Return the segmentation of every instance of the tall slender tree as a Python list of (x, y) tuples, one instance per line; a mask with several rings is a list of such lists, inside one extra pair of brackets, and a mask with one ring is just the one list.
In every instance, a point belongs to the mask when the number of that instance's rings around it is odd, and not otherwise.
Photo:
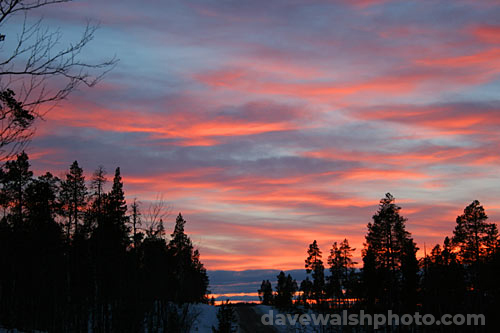
[(464, 277), (464, 268), (459, 262), (456, 254), (453, 250), (453, 246), (450, 239), (446, 236), (442, 247), (438, 244), (432, 249), (431, 254), (426, 257), (422, 260), (423, 271), (422, 285), (421, 283), (422, 291), (423, 311), (438, 316), (449, 313), (457, 313), (462, 312), (463, 308), (464, 297), (466, 290)]
[(317, 241), (315, 240), (310, 244), (307, 252), (308, 256), (305, 261), (305, 265), (306, 271), (309, 275), (312, 271), (313, 294), (316, 301), (318, 303), (324, 298), (325, 284), (324, 270), (324, 266), (322, 260), (322, 253), (318, 246)]
[(128, 221), (127, 210), (127, 206), (123, 189), (123, 184), (120, 169), (121, 168), (117, 167), (114, 175), (112, 188), (110, 192), (108, 193), (106, 202), (108, 218), (109, 218), (122, 229), (126, 231), (126, 225), (125, 225)]
[[(175, 292), (174, 299), (179, 302), (198, 301), (206, 301), (205, 296), (199, 297), (207, 292), (208, 284), (208, 278), (205, 270), (199, 259), (199, 252), (193, 248), (192, 242), (186, 234), (184, 229), (186, 222), (180, 212), (177, 217), (173, 233), (171, 235), (171, 239), (168, 246), (169, 252), (173, 258), (173, 265), (172, 270), (176, 280), (175, 284), (179, 287), (174, 288)], [(187, 287), (190, 285), (197, 286), (194, 293), (192, 287)], [(190, 281), (188, 284), (184, 283), (180, 281)]]
[(305, 261), (305, 265), (306, 271), (308, 274), (312, 272), (316, 266), (322, 264), (321, 257), (322, 259), (322, 253), (318, 246), (317, 242), (315, 239), (309, 246), (308, 250), (307, 251), (308, 256)]
[(59, 186), (60, 180), (52, 175), (51, 173), (47, 172), (47, 173), (39, 177), (31, 182), (26, 189), (26, 202), (27, 214), (30, 221), (42, 223), (55, 222), (55, 216), (59, 206), (57, 199), (57, 194), (59, 190)]
[(91, 232), (104, 218), (104, 206), (105, 204), (104, 199), (106, 196), (105, 189), (104, 187), (107, 181), (105, 167), (99, 166), (94, 172), (91, 179), (89, 188), (90, 192), (88, 200), (88, 206), (85, 212), (83, 228), (83, 234), (85, 238), (88, 238)]
[(340, 299), (343, 295), (342, 291), (344, 270), (342, 257), (342, 253), (339, 246), (337, 242), (334, 242), (330, 250), (330, 254), (327, 261), (331, 275), (327, 278), (328, 282), (326, 287), (329, 298)]
[(30, 165), (28, 156), (24, 151), (19, 154), (15, 160), (8, 161), (5, 165), (5, 170), (3, 183), (7, 201), (12, 208), (11, 209), (14, 222), (22, 222), (24, 219), (24, 209), (26, 204), (25, 191), (32, 179), (33, 173), (30, 169)]
[[(418, 274), (409, 268), (416, 260), (415, 254), (417, 249), (410, 233), (406, 231), (405, 224), (407, 219), (400, 215), (401, 207), (396, 205), (394, 197), (388, 192), (385, 197), (380, 200), (379, 208), (377, 212), (373, 217), (373, 223), (369, 223), (365, 246), (363, 252), (364, 270), (363, 275), (365, 280), (368, 293), (367, 297), (372, 302), (376, 302), (377, 298), (384, 307), (396, 310), (401, 307), (401, 296), (403, 281), (409, 281), (417, 277), (411, 276)], [(379, 286), (375, 288), (367, 283), (375, 283), (376, 280)]]
[(354, 271), (354, 265), (356, 264), (352, 259), (352, 254), (356, 249), (351, 248), (347, 239), (345, 239), (339, 244), (336, 242), (333, 243), (328, 260), (329, 269), (331, 274), (328, 278), (328, 283), (327, 288), (329, 295), (327, 296), (339, 299), (349, 296), (350, 295), (353, 287), (353, 282), (352, 282)]
[(96, 209), (98, 213), (102, 213), (102, 199), (105, 192), (104, 187), (107, 181), (106, 175), (106, 171), (103, 166), (99, 166), (94, 172), (91, 181), (91, 185), (90, 187), (93, 191), (93, 195), (95, 202)]
[(273, 291), (271, 283), (269, 280), (263, 280), (260, 288), (258, 291), (259, 298), (263, 305), (271, 305), (273, 302)]
[(67, 237), (69, 240), (71, 233), (71, 228), (73, 228), (74, 233), (78, 233), (78, 223), (83, 214), (84, 207), (86, 206), (86, 202), (88, 191), (85, 182), (85, 178), (83, 174), (83, 169), (79, 166), (77, 161), (74, 161), (66, 175), (66, 179), (61, 184), (60, 200), (62, 204), (62, 209), (63, 215), (67, 217)]
[(180, 212), (177, 217), (173, 233), (171, 235), (171, 239), (169, 243), (169, 248), (173, 251), (175, 256), (182, 256), (188, 253), (190, 257), (190, 252), (192, 249), (192, 244), (190, 238), (186, 234), (184, 229), (186, 222), (183, 217)]
[(306, 279), (302, 280), (300, 285), (300, 289), (299, 290), (301, 291), (300, 300), (301, 301), (303, 305), (307, 306), (309, 301), (313, 298), (313, 284), (311, 280), (310, 281), (309, 276), (306, 276)]
[(142, 225), (142, 221), (140, 208), (140, 204), (138, 200), (134, 198), (134, 200), (130, 207), (131, 213), (130, 220), (132, 232), (132, 243), (135, 249), (136, 248), (137, 248), (144, 235), (140, 231), (140, 226)]
[(281, 308), (287, 308), (292, 306), (293, 302), (293, 297), (298, 289), (297, 282), (292, 278), (290, 274), (286, 275), (282, 270), (277, 277), (278, 281), (276, 286), (275, 305)]

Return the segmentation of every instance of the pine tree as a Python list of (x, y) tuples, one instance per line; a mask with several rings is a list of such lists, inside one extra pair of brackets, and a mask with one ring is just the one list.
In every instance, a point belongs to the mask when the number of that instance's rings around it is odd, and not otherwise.
[(88, 206), (85, 212), (84, 218), (83, 229), (81, 233), (84, 237), (84, 238), (88, 238), (97, 225), (103, 221), (104, 217), (104, 208), (106, 195), (104, 187), (107, 181), (106, 176), (106, 172), (102, 166), (99, 166), (94, 172), (91, 179), (90, 186), (91, 191), (89, 199)]
[(114, 174), (112, 189), (108, 194), (106, 200), (108, 218), (112, 219), (113, 223), (117, 224), (121, 228), (126, 229), (125, 225), (128, 221), (127, 210), (127, 206), (123, 189), (123, 184), (119, 166), (117, 167)]
[(99, 292), (95, 296), (97, 300), (98, 306), (97, 310), (101, 315), (106, 327), (122, 327), (121, 323), (126, 312), (124, 306), (133, 298), (132, 294), (127, 289), (132, 278), (130, 274), (130, 268), (127, 250), (129, 243), (128, 229), (126, 225), (128, 220), (126, 203), (122, 180), (120, 172), (120, 168), (116, 168), (111, 191), (102, 195), (103, 209), (102, 218), (98, 219), (98, 224), (92, 233), (91, 240), (92, 256), (95, 263), (95, 267), (97, 278), (97, 287)]
[(491, 224), (486, 222), (488, 218), (482, 205), (475, 199), (471, 204), (464, 209), (464, 213), (456, 218), (456, 225), (452, 241), (453, 245), (459, 248), (459, 256), (462, 263), (467, 264), (480, 263), (488, 254), (493, 252), (497, 242), (498, 236), (498, 232), (495, 224)]
[(94, 191), (93, 194), (96, 209), (97, 213), (102, 214), (102, 200), (104, 193), (104, 187), (107, 181), (106, 175), (106, 171), (103, 166), (99, 166), (94, 172), (91, 180), (91, 184), (90, 188)]
[(324, 297), (325, 285), (324, 270), (324, 266), (322, 260), (322, 254), (315, 239), (309, 246), (307, 259), (305, 261), (305, 265), (306, 271), (309, 275), (312, 271), (313, 285), (313, 294), (316, 301), (318, 304)]
[(48, 223), (55, 222), (55, 216), (59, 206), (57, 199), (57, 195), (59, 190), (59, 186), (60, 180), (52, 175), (51, 173), (47, 172), (46, 174), (39, 177), (31, 182), (26, 189), (26, 206), (28, 218), (30, 221), (38, 223)]
[(235, 324), (237, 320), (233, 306), (229, 303), (229, 299), (225, 302), (222, 302), (217, 312), (218, 325), (217, 328), (212, 327), (212, 333), (233, 333), (237, 331)]
[(123, 189), (122, 179), (120, 173), (120, 168), (116, 168), (111, 191), (102, 195), (103, 207), (103, 216), (101, 220), (98, 220), (97, 233), (101, 237), (103, 237), (103, 242), (107, 237), (110, 246), (115, 246), (124, 249), (129, 245), (128, 229), (127, 225), (129, 218), (127, 215), (127, 206)]
[(328, 260), (329, 269), (331, 274), (328, 278), (328, 284), (327, 288), (329, 295), (339, 299), (346, 297), (350, 294), (353, 286), (351, 280), (353, 276), (354, 265), (356, 264), (352, 259), (352, 254), (356, 249), (351, 248), (347, 239), (345, 239), (339, 244), (336, 242), (333, 243)]
[(412, 239), (404, 242), (401, 260), (401, 265), (400, 269), (401, 273), (401, 295), (402, 311), (406, 313), (411, 313), (415, 312), (417, 304), (417, 291), (419, 284), (419, 263), (416, 257), (416, 253), (418, 249)]
[(463, 214), (457, 217), (456, 222), (457, 222), (452, 240), (453, 250), (457, 252), (459, 262), (463, 265), (465, 276), (465, 285), (467, 290), (465, 294), (465, 303), (470, 306), (463, 311), (476, 311), (480, 313), (486, 313), (494, 301), (495, 290), (491, 283), (491, 276), (495, 276), (497, 272), (492, 264), (498, 243), (498, 231), (495, 223), (487, 223), (488, 217), (482, 205), (475, 199), (471, 204), (465, 207)]
[(298, 289), (297, 282), (292, 278), (289, 273), (287, 277), (282, 270), (277, 277), (278, 281), (276, 286), (275, 305), (280, 308), (288, 308), (292, 306), (293, 302), (293, 297), (295, 293), (296, 293)]
[(69, 171), (66, 175), (66, 179), (61, 184), (60, 200), (62, 205), (62, 214), (68, 218), (66, 229), (68, 240), (71, 234), (71, 229), (74, 225), (74, 233), (78, 233), (78, 222), (83, 214), (83, 210), (86, 205), (87, 194), (88, 194), (83, 173), (83, 169), (79, 167), (78, 162), (74, 161), (70, 167)]
[(205, 268), (203, 264), (200, 259), (200, 253), (197, 248), (193, 253), (191, 261), (191, 283), (190, 287), (191, 295), (191, 301), (198, 301), (207, 302), (207, 292), (209, 284), (209, 279)]
[(31, 181), (34, 173), (28, 169), (30, 169), (29, 159), (26, 153), (24, 151), (17, 155), (16, 160), (8, 161), (5, 165), (5, 170), (3, 183), (6, 196), (8, 202), (12, 203), (11, 211), (14, 222), (22, 222), (24, 219), (24, 209), (26, 204), (25, 191)]
[(415, 253), (417, 249), (409, 232), (406, 231), (405, 226), (406, 219), (400, 215), (401, 207), (396, 205), (394, 197), (388, 192), (385, 198), (381, 199), (378, 211), (373, 217), (373, 223), (368, 223), (368, 231), (366, 238), (365, 248), (363, 252), (364, 268), (363, 276), (366, 282), (371, 283), (378, 281), (378, 286), (373, 291), (374, 286), (366, 286), (368, 293), (377, 293), (367, 297), (373, 302), (379, 297), (383, 306), (396, 310), (396, 307), (401, 305), (401, 293), (403, 286), (403, 281), (410, 283), (416, 274), (413, 270), (413, 265), (416, 261)]
[(259, 298), (263, 305), (271, 305), (273, 302), (273, 291), (271, 283), (269, 280), (263, 280), (260, 288), (258, 291)]
[(169, 248), (173, 251), (175, 256), (179, 256), (186, 255), (191, 256), (192, 246), (191, 241), (184, 231), (184, 227), (186, 223), (180, 212), (177, 217), (173, 233), (171, 235), (171, 240), (169, 243)]
[(130, 221), (132, 229), (132, 243), (135, 249), (136, 248), (137, 248), (139, 243), (140, 243), (144, 235), (144, 234), (139, 231), (139, 229), (142, 224), (141, 213), (139, 205), (139, 203), (136, 198), (134, 200), (130, 208), (131, 208), (131, 212)]
[(496, 224), (495, 223), (491, 223), (486, 229), (485, 235), (482, 240), (484, 245), (486, 260), (490, 261), (494, 259), (496, 253), (498, 252), (500, 239), (499, 240), (498, 233), (498, 229)]
[[(184, 231), (185, 221), (180, 214), (169, 245), (164, 239), (163, 221), (156, 223), (155, 231), (142, 242), (136, 237), (134, 247), (129, 247), (130, 237), (126, 225), (128, 217), (120, 170), (116, 170), (111, 191), (104, 194), (104, 180), (102, 172), (96, 173), (90, 205), (85, 202), (86, 196), (85, 180), (81, 168), (74, 162), (63, 182), (49, 173), (33, 179), (26, 154), (20, 154), (17, 159), (7, 162), (4, 169), (0, 167), (0, 203), (4, 208), (4, 215), (0, 221), (0, 322), (5, 326), (25, 331), (74, 332), (98, 331), (107, 332), (135, 332), (165, 330), (178, 331), (176, 324), (186, 324), (187, 306), (182, 308), (183, 313), (179, 315), (176, 303), (189, 302), (206, 302), (209, 280), (198, 250), (194, 249), (191, 241)], [(132, 206), (133, 224), (137, 237), (140, 212)], [(59, 213), (68, 223), (64, 227), (56, 222)], [(73, 232), (67, 242), (68, 229)], [(84, 216), (84, 227), (81, 223)]]
[(300, 286), (301, 296), (301, 300), (304, 305), (307, 305), (309, 300), (312, 299), (313, 295), (313, 284), (307, 275), (306, 279), (301, 282)]
[(343, 297), (342, 289), (342, 283), (343, 275), (344, 271), (342, 258), (342, 254), (337, 242), (334, 242), (330, 250), (330, 254), (327, 261), (331, 275), (328, 277), (327, 290), (328, 297), (332, 297), (338, 299)]
[(464, 296), (466, 291), (463, 266), (458, 261), (450, 239), (446, 237), (442, 247), (438, 244), (432, 250), (430, 255), (423, 259), (423, 272), (422, 287), (423, 309), (425, 313), (429, 313), (438, 316), (449, 313), (460, 313), (463, 309)]
[(320, 249), (319, 248), (316, 240), (314, 240), (309, 246), (309, 248), (307, 252), (308, 256), (306, 260), (305, 261), (305, 265), (306, 271), (308, 274), (312, 272), (315, 268), (316, 266), (322, 264), (321, 257), (322, 259), (322, 254)]
[(324, 298), (325, 288), (325, 282), (324, 267), (322, 263), (317, 265), (316, 265), (312, 275), (313, 281), (313, 291), (316, 302), (318, 304), (322, 302)]
[[(206, 294), (208, 286), (208, 277), (204, 268), (199, 259), (199, 252), (194, 249), (191, 241), (184, 231), (184, 227), (186, 223), (180, 212), (176, 219), (176, 223), (168, 247), (174, 263), (172, 269), (176, 285), (173, 289), (175, 294), (174, 299), (179, 302), (200, 301), (206, 301)], [(196, 286), (194, 289), (192, 286)]]
[(8, 182), (6, 175), (6, 173), (2, 167), (0, 167), (0, 204), (2, 208), (3, 213), (2, 215), (2, 219), (6, 219), (10, 204), (10, 200), (7, 191), (6, 187)]

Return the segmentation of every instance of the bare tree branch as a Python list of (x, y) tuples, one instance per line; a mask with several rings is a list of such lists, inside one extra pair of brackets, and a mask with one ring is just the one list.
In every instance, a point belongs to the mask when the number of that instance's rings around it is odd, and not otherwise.
[(161, 222), (166, 218), (171, 215), (172, 207), (164, 199), (163, 194), (159, 193), (156, 197), (154, 201), (150, 203), (145, 215), (145, 219), (146, 229), (145, 231), (148, 236), (157, 236)]
[(0, 52), (0, 131), (0, 160), (8, 158), (23, 149), (35, 132), (34, 123), (36, 119), (43, 119), (43, 115), (82, 84), (88, 87), (94, 87), (117, 63), (117, 58), (113, 57), (98, 63), (88, 63), (82, 59), (82, 53), (85, 48), (93, 39), (98, 26), (92, 25), (88, 22), (79, 40), (61, 48), (62, 34), (58, 29), (52, 30), (43, 26), (42, 19), (28, 25), (27, 13), (31, 10), (48, 5), (66, 2), (71, 0), (0, 0), (0, 28), (4, 25), (7, 19), (18, 12), (24, 13), (24, 20), (12, 51), (5, 57)]
[(66, 2), (70, 2), (72, 0), (42, 0), (44, 1), (38, 0), (34, 1), (12, 0), (0, 0), (0, 24), (11, 15), (17, 12), (24, 11), (24, 12), (41, 7), (52, 4), (62, 3)]

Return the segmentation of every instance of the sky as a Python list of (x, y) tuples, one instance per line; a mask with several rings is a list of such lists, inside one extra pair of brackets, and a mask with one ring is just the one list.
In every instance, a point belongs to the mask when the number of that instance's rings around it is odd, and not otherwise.
[[(36, 175), (49, 171), (59, 176), (77, 159), (88, 179), (99, 164), (105, 167), (111, 179), (115, 167), (120, 166), (129, 203), (136, 196), (145, 208), (161, 194), (172, 209), (165, 228), (172, 229), (178, 211), (187, 219), (186, 230), (201, 253), (201, 259), (209, 271), (302, 269), (308, 245), (316, 239), (326, 258), (332, 243), (347, 238), (356, 249), (355, 256), (359, 263), (367, 226), (386, 192), (392, 193), (408, 219), (407, 227), (420, 248), (419, 256), (452, 233), (457, 215), (473, 200), (480, 200), (493, 223), (500, 219), (500, 95), (500, 0), (415, 1), (348, 0), (228, 1), (153, 1), (110, 0), (104, 1), (77, 1), (30, 12), (30, 20), (43, 16), (43, 24), (63, 32), (62, 44), (78, 38), (89, 19), (101, 26), (81, 57), (92, 63), (115, 56), (121, 61), (95, 88), (81, 88), (37, 122), (37, 132), (27, 150)], [(7, 46), (20, 27), (20, 18), (14, 18), (4, 26)]]

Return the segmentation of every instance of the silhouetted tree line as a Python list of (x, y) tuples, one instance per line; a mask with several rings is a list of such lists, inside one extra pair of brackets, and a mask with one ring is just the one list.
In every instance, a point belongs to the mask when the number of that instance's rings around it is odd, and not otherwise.
[(0, 204), (2, 211), (0, 226), (0, 325), (28, 330), (36, 329), (54, 332), (115, 332), (168, 331), (178, 320), (177, 305), (192, 302), (205, 302), (207, 298), (208, 278), (198, 252), (184, 231), (185, 221), (180, 213), (177, 217), (174, 230), (169, 239), (165, 236), (163, 221), (143, 230), (139, 228), (141, 216), (138, 203), (134, 201), (130, 214), (126, 204), (120, 168), (116, 168), (110, 192), (105, 189), (106, 177), (102, 167), (95, 172), (88, 187), (82, 169), (75, 160), (63, 180), (48, 173), (34, 179), (27, 156), (24, 151), (0, 169)]
[[(286, 279), (294, 282), (290, 284), (283, 284), (285, 273), (281, 272), (278, 278), (278, 286), (275, 293), (269, 280), (262, 281), (259, 296), (263, 304), (273, 304), (279, 307), (292, 307), (294, 295), (299, 291), (294, 304), (314, 307), (320, 311), (338, 311), (345, 310), (357, 312), (362, 309), (372, 313), (385, 313), (389, 310), (401, 314), (412, 314), (418, 311), (422, 314), (433, 314), (437, 319), (446, 314), (485, 314), (488, 327), (497, 327), (500, 293), (500, 243), (496, 224), (487, 222), (488, 218), (483, 207), (477, 200), (472, 202), (456, 220), (456, 224), (452, 237), (445, 237), (443, 245), (437, 245), (419, 261), (416, 256), (418, 248), (411, 235), (406, 229), (406, 218), (400, 215), (401, 206), (396, 205), (394, 197), (388, 193), (381, 201), (372, 222), (367, 225), (368, 230), (362, 252), (363, 265), (361, 269), (354, 268), (356, 264), (352, 259), (352, 254), (355, 249), (351, 248), (347, 239), (339, 243), (334, 242), (327, 260), (329, 275), (325, 276), (325, 266), (322, 260), (322, 253), (316, 241), (309, 245), (305, 267), (308, 275), (297, 290), (297, 284), (290, 275)], [(439, 331), (471, 331), (470, 327), (436, 327), (421, 328), (430, 332)], [(288, 291), (282, 293), (283, 285)], [(472, 329), (481, 332), (481, 327)]]

